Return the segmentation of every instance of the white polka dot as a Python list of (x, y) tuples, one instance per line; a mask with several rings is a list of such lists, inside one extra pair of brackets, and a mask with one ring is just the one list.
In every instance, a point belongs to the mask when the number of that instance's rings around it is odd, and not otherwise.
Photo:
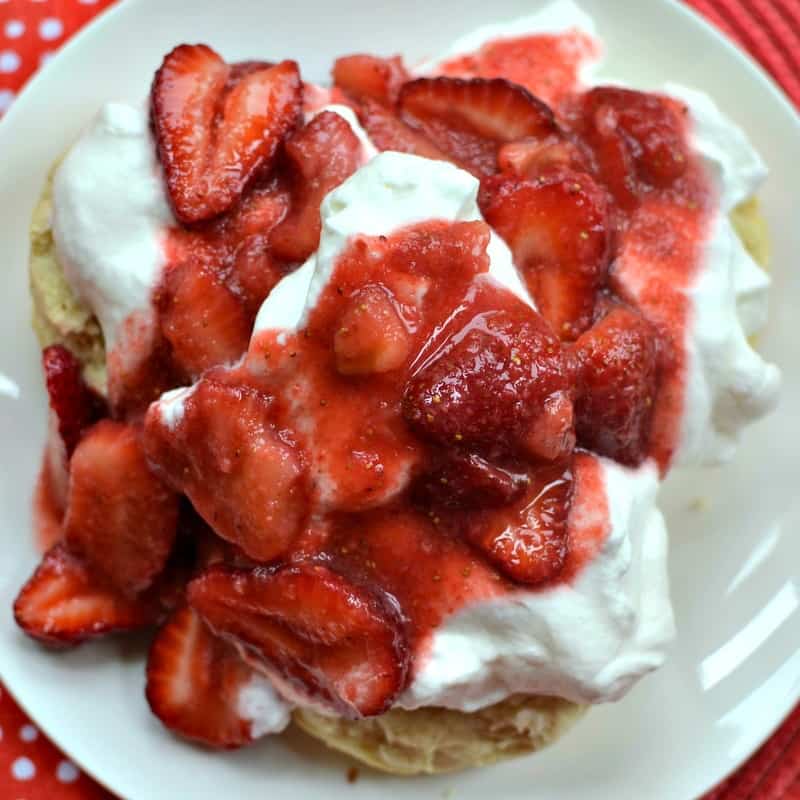
[(0, 90), (0, 113), (6, 111), (10, 106), (15, 96), (13, 91), (9, 90)]
[(63, 783), (70, 783), (74, 782), (78, 779), (80, 774), (78, 769), (72, 762), (65, 760), (61, 760), (58, 765), (56, 772), (56, 776), (59, 781)]
[(19, 733), (20, 738), (25, 742), (34, 742), (38, 736), (38, 731), (34, 725), (30, 724), (26, 724), (20, 728)]
[(43, 40), (52, 40), (61, 36), (63, 32), (63, 24), (58, 18), (50, 17), (41, 21), (39, 28), (39, 34)]
[(39, 61), (40, 65), (44, 65), (52, 59), (55, 55), (55, 53), (51, 51), (46, 51), (41, 54)]
[(78, 0), (80, 4), (91, 5), (95, 4), (98, 0)]
[(15, 51), (8, 50), (0, 52), (0, 73), (10, 73), (14, 72), (19, 68), (21, 61), (19, 56)]
[(17, 20), (9, 20), (4, 26), (5, 35), (9, 38), (18, 38), (24, 34), (26, 28), (24, 22)]
[(32, 780), (36, 774), (36, 768), (32, 761), (26, 757), (18, 757), (12, 764), (11, 768), (12, 776), (19, 781), (25, 781)]

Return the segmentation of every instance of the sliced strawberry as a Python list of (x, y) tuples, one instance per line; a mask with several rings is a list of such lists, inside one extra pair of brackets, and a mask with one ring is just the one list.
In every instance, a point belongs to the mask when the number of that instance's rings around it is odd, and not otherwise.
[(497, 156), (498, 169), (502, 172), (512, 172), (524, 178), (534, 178), (554, 167), (566, 167), (580, 171), (586, 171), (589, 166), (585, 157), (579, 147), (559, 134), (554, 134), (544, 138), (527, 138), (505, 144), (499, 148)]
[(499, 466), (474, 453), (464, 454), (455, 452), (449, 455), (440, 466), (423, 476), (414, 486), (414, 495), (425, 505), (432, 504), (452, 508), (474, 508), (502, 506), (512, 502), (527, 487), (528, 479), (524, 472)]
[(205, 45), (180, 45), (169, 53), (155, 76), (152, 89), (152, 114), (159, 155), (166, 174), (167, 186), (176, 216), (184, 223), (193, 223), (216, 216), (232, 207), (253, 177), (269, 165), (283, 139), (297, 122), (302, 105), (302, 89), (296, 62), (288, 61), (263, 69), (239, 69), (238, 80), (231, 81), (231, 69), (215, 52)]
[(164, 568), (172, 548), (177, 524), (178, 498), (149, 470), (135, 430), (130, 426), (104, 419), (85, 434), (72, 456), (68, 503), (64, 527), (66, 542), (76, 553), (81, 554), (94, 569), (121, 592), (131, 595), (147, 589)]
[(334, 112), (324, 111), (313, 118), (307, 125), (288, 140), (285, 150), (293, 171), (293, 185), (292, 204), (288, 215), (272, 232), (270, 240), (275, 256), (291, 262), (305, 261), (318, 247), (321, 229), (320, 206), (325, 196), (354, 172), (360, 164), (361, 144), (346, 120)]
[(251, 330), (251, 322), (243, 301), (210, 269), (192, 260), (172, 265), (166, 272), (161, 285), (155, 294), (155, 303), (160, 313), (161, 331), (171, 346), (174, 360), (189, 376), (198, 377), (213, 366), (235, 363), (247, 349)]
[(668, 187), (684, 174), (688, 163), (688, 148), (685, 140), (683, 121), (671, 103), (658, 95), (613, 87), (597, 87), (586, 93), (582, 101), (583, 127), (585, 138), (594, 152), (599, 173), (623, 209), (630, 210), (636, 206), (641, 189), (638, 185), (638, 180), (655, 187)]
[(230, 64), (228, 79), (226, 86), (227, 89), (232, 89), (245, 78), (253, 73), (269, 69), (276, 65), (272, 62), (254, 60), (248, 60)]
[(213, 635), (197, 614), (190, 607), (180, 606), (157, 633), (149, 652), (146, 671), (146, 697), (153, 713), (173, 732), (211, 747), (231, 749), (246, 745), (258, 738), (251, 719), (244, 718), (240, 712), (240, 695), (250, 681), (259, 679), (251, 668), (245, 664), (231, 645)]
[(303, 527), (306, 511), (305, 467), (297, 450), (281, 437), (270, 417), (270, 398), (244, 386), (229, 386), (205, 377), (182, 401), (183, 410), (178, 423), (165, 420), (158, 405), (151, 406), (145, 419), (144, 444), (149, 459), (170, 484), (188, 496), (194, 507), (218, 535), (239, 546), (256, 561), (270, 561), (287, 552)]
[(385, 712), (405, 685), (408, 669), (408, 653), (399, 613), (387, 597), (352, 583), (326, 566), (306, 562), (272, 571), (261, 569), (249, 571), (213, 567), (190, 584), (188, 594), (190, 603), (217, 633), (243, 645), (296, 691), (327, 704), (338, 713), (349, 718), (372, 716)]
[(405, 419), (420, 435), (448, 447), (519, 447), (546, 398), (556, 392), (564, 392), (567, 386), (560, 344), (542, 318), (528, 306), (513, 298), (507, 308), (483, 312), (465, 319), (437, 349), (435, 357), (426, 361), (424, 367), (413, 376), (404, 389), (402, 408)]
[(50, 407), (57, 417), (59, 434), (65, 446), (67, 457), (72, 454), (84, 430), (107, 413), (104, 401), (88, 387), (83, 378), (80, 363), (70, 351), (61, 345), (51, 345), (43, 350), (42, 361)]
[(520, 86), (501, 78), (489, 79), (478, 78), (470, 79), (438, 77), (417, 79), (404, 85), (399, 95), (399, 107), (404, 120), (418, 127), (441, 149), (457, 162), (481, 176), (493, 174), (497, 169), (496, 161), (498, 144), (528, 137), (540, 139), (553, 135), (558, 131), (551, 109)]
[(18, 594), (14, 604), (15, 621), (29, 636), (52, 645), (75, 645), (89, 639), (112, 633), (144, 628), (156, 623), (159, 611), (157, 605), (134, 599), (127, 598), (100, 582), (85, 563), (67, 550), (63, 544), (57, 544), (46, 553), (37, 569)]
[(337, 370), (344, 375), (360, 375), (386, 372), (397, 369), (404, 364), (409, 355), (411, 344), (411, 337), (397, 311), (398, 303), (391, 290), (381, 284), (368, 284), (355, 293), (342, 316), (334, 339), (334, 349)]
[(400, 56), (382, 58), (364, 54), (355, 54), (338, 58), (335, 62), (332, 72), (334, 85), (341, 89), (355, 99), (361, 101), (369, 99), (388, 106), (395, 104), (401, 86), (410, 79)]
[(392, 111), (375, 102), (364, 101), (359, 112), (359, 120), (373, 143), (378, 150), (402, 152), (436, 160), (450, 160), (448, 156), (420, 131), (407, 125)]
[(556, 577), (563, 567), (568, 549), (567, 524), (572, 492), (572, 472), (562, 465), (537, 467), (529, 475), (529, 486), (523, 500), (505, 514), (486, 516), (479, 513), (468, 520), (466, 537), (498, 568), (515, 581), (527, 584), (536, 584)]
[(541, 175), (535, 180), (522, 180), (506, 173), (486, 180), (482, 186), (479, 199), (483, 215), (508, 244), (542, 315), (562, 339), (573, 340), (591, 323), (597, 293), (605, 281), (610, 255), (610, 226), (605, 192), (586, 174), (562, 168)]
[(582, 335), (573, 346), (578, 367), (578, 392), (576, 402), (577, 440), (582, 446), (626, 464), (637, 465), (646, 455), (654, 400), (656, 396), (658, 377), (658, 339), (654, 327), (639, 314), (631, 309), (619, 306)]

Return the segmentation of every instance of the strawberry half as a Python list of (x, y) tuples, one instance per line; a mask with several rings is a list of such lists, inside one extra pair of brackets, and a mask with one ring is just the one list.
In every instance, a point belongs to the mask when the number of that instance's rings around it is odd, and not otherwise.
[(408, 653), (399, 613), (388, 598), (353, 583), (322, 564), (302, 563), (270, 571), (262, 568), (250, 571), (213, 567), (189, 584), (188, 601), (218, 634), (242, 644), (295, 690), (325, 703), (345, 717), (358, 718), (384, 713), (405, 685), (408, 669)]
[(147, 589), (164, 568), (174, 542), (178, 513), (178, 498), (149, 470), (135, 430), (130, 426), (104, 419), (86, 433), (71, 458), (70, 486), (64, 528), (66, 542), (72, 550), (84, 557), (94, 570), (120, 592), (133, 595)]
[(287, 552), (304, 526), (306, 511), (305, 468), (298, 450), (282, 440), (270, 416), (271, 398), (245, 386), (229, 386), (205, 377), (184, 400), (182, 417), (177, 425), (168, 425), (162, 417), (158, 405), (151, 406), (146, 417), (143, 442), (149, 459), (171, 485), (188, 496), (194, 507), (218, 535), (239, 546), (252, 558), (259, 561), (271, 561)]
[(556, 133), (558, 129), (551, 109), (524, 88), (501, 78), (487, 79), (480, 78), (468, 79), (444, 77), (418, 79), (405, 84), (401, 89), (398, 102), (403, 119), (421, 130), (441, 149), (450, 155), (452, 159), (480, 176), (493, 174), (497, 169), (497, 145), (528, 137), (541, 139)]
[(237, 80), (231, 81), (231, 67), (206, 45), (180, 45), (169, 53), (155, 76), (151, 93), (153, 122), (159, 156), (165, 172), (168, 191), (177, 218), (183, 223), (192, 223), (213, 217), (229, 209), (241, 195), (251, 179), (269, 166), (282, 140), (298, 121), (302, 105), (302, 88), (297, 64), (289, 60), (268, 68), (241, 70)]
[(87, 386), (83, 378), (80, 362), (68, 349), (61, 345), (51, 345), (42, 351), (42, 362), (50, 406), (58, 421), (58, 431), (66, 449), (67, 457), (71, 456), (84, 430), (107, 413), (104, 401)]
[(156, 622), (159, 612), (158, 605), (136, 599), (127, 598), (97, 580), (85, 562), (69, 552), (63, 544), (57, 544), (45, 554), (33, 575), (19, 592), (14, 604), (14, 616), (19, 627), (28, 635), (47, 644), (65, 646), (78, 644), (84, 641), (111, 633), (134, 630), (150, 626)]
[(581, 336), (573, 346), (578, 369), (578, 389), (575, 405), (578, 442), (582, 446), (626, 464), (638, 465), (646, 455), (658, 378), (658, 340), (655, 328), (636, 311), (619, 305)]
[(260, 680), (251, 668), (245, 664), (231, 645), (214, 636), (197, 614), (190, 607), (182, 606), (175, 610), (158, 632), (150, 648), (146, 670), (146, 697), (153, 712), (172, 732), (214, 748), (233, 749), (249, 744), (257, 737), (252, 720), (243, 718), (239, 710), (240, 694), (251, 680)]
[(274, 255), (289, 262), (303, 262), (318, 248), (321, 230), (320, 205), (327, 194), (355, 172), (360, 162), (361, 144), (349, 125), (340, 115), (330, 111), (324, 111), (316, 116), (302, 129), (293, 135), (286, 143), (285, 152), (290, 165), (293, 186), (292, 201), (288, 214), (271, 232), (270, 243)]
[(540, 312), (562, 339), (574, 340), (592, 321), (597, 293), (605, 281), (610, 255), (611, 235), (606, 194), (589, 175), (563, 168), (544, 173), (534, 180), (523, 180), (512, 175), (502, 174), (483, 181), (479, 202), (485, 218), (508, 244)]
[(410, 79), (400, 56), (382, 58), (364, 54), (355, 54), (338, 58), (334, 64), (332, 75), (334, 84), (353, 98), (360, 101), (369, 99), (388, 106), (395, 104), (401, 86)]
[(171, 344), (174, 363), (188, 375), (196, 378), (212, 367), (235, 363), (247, 349), (251, 331), (250, 317), (244, 303), (210, 268), (190, 259), (169, 267), (166, 271), (161, 285), (155, 294), (155, 304), (159, 311), (161, 330), (166, 340)]

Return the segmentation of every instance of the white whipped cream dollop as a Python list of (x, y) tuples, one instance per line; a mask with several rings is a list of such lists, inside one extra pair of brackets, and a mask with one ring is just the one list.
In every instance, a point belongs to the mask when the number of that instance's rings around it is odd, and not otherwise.
[(52, 227), (59, 260), (70, 285), (94, 312), (100, 322), (108, 351), (113, 349), (118, 340), (123, 322), (135, 312), (151, 314), (150, 297), (165, 261), (162, 244), (167, 227), (174, 222), (166, 195), (163, 177), (157, 158), (146, 109), (118, 103), (107, 103), (60, 163), (54, 178)]
[(240, 718), (250, 722), (252, 739), (257, 739), (264, 735), (283, 731), (288, 725), (291, 720), (291, 707), (278, 694), (269, 679), (255, 671), (249, 681), (240, 688), (237, 700), (237, 710)]
[(689, 373), (687, 377), (680, 445), (676, 455), (676, 465), (715, 463), (728, 460), (734, 455), (743, 428), (773, 409), (777, 402), (781, 382), (780, 369), (766, 361), (748, 342), (748, 338), (762, 328), (767, 319), (770, 278), (748, 253), (730, 221), (730, 212), (740, 203), (753, 196), (766, 178), (767, 168), (741, 129), (725, 116), (708, 96), (698, 91), (674, 84), (666, 84), (663, 91), (687, 104), (692, 119), (691, 142), (694, 149), (702, 158), (717, 190), (719, 206), (712, 221), (698, 274), (688, 290), (693, 312), (686, 336)]
[[(442, 706), (470, 712), (520, 692), (550, 694), (585, 703), (615, 700), (639, 678), (661, 664), (674, 629), (666, 573), (666, 532), (662, 516), (655, 505), (658, 478), (652, 466), (629, 470), (604, 459), (597, 459), (605, 480), (609, 532), (601, 548), (572, 583), (470, 605), (445, 621), (435, 632), (418, 673), (397, 704), (403, 707)], [(322, 232), (319, 250), (305, 265), (276, 286), (259, 311), (255, 332), (301, 328), (330, 279), (338, 259), (354, 235), (388, 235), (408, 225), (432, 219), (464, 221), (481, 219), (477, 204), (478, 180), (450, 164), (392, 152), (379, 155), (327, 196), (321, 207)], [(493, 234), (490, 246), (490, 278), (530, 303), (504, 243)], [(578, 489), (569, 526), (589, 525), (593, 508), (587, 508)], [(168, 404), (161, 413), (172, 413)]]

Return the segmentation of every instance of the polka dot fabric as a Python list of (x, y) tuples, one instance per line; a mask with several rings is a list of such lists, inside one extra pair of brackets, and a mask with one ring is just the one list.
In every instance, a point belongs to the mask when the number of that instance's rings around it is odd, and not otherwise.
[(0, 799), (5, 800), (113, 800), (112, 796), (84, 774), (38, 731), (14, 702), (8, 693), (0, 688)]
[[(112, 796), (88, 779), (44, 737), (0, 687), (0, 800), (112, 800)], [(0, 0), (0, 117), (10, 105), (23, 85), (62, 43), (114, 0)], [(793, 102), (800, 107), (800, 0), (685, 0), (753, 55), (773, 76)], [(746, 765), (706, 796), (703, 800), (800, 800), (800, 709), (799, 705), (775, 735), (760, 749)]]

